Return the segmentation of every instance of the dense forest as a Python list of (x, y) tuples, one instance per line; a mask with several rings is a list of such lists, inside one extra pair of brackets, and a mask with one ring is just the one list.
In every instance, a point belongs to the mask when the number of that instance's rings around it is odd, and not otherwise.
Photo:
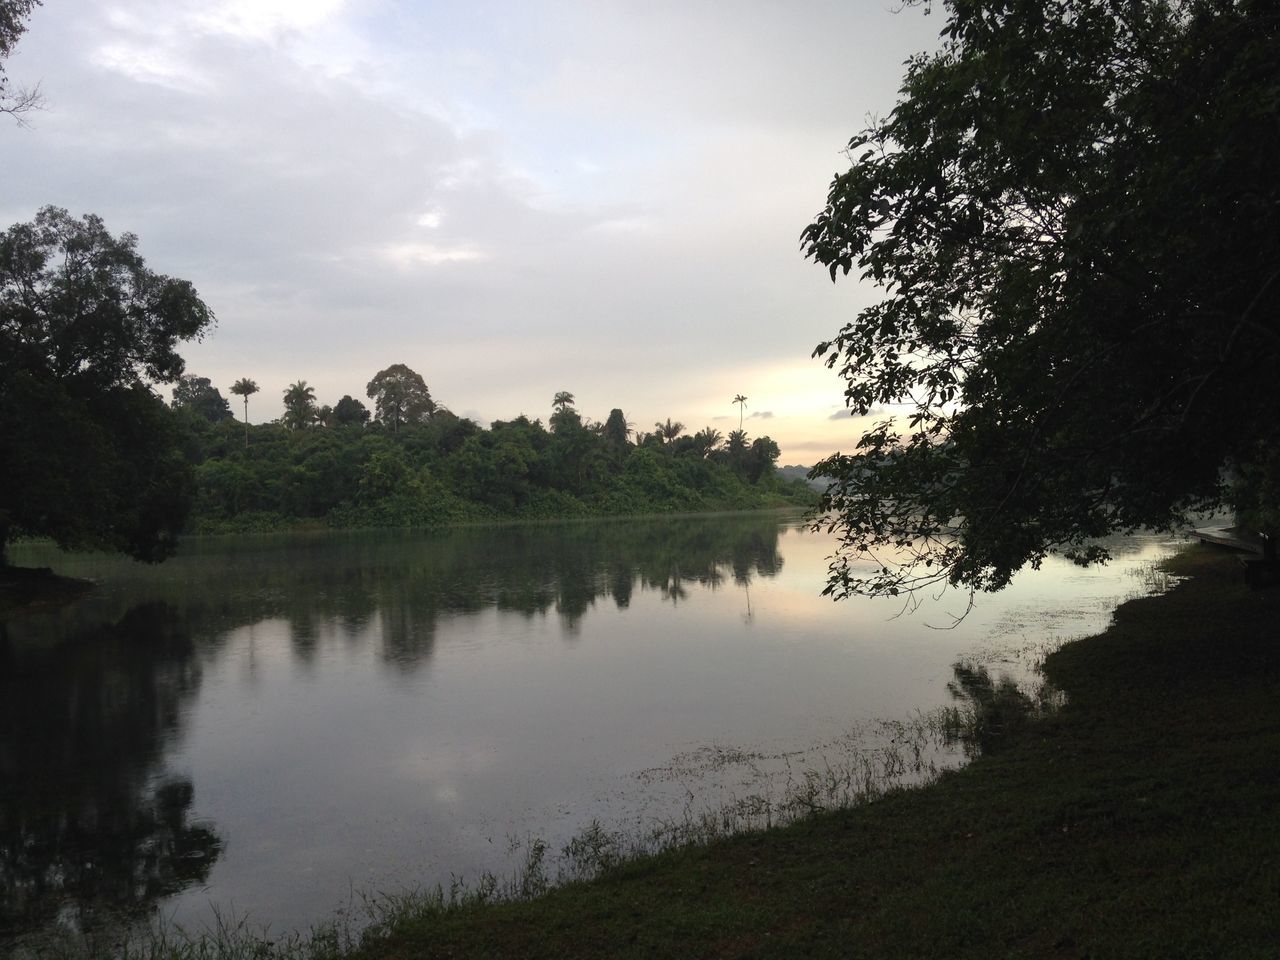
[(556, 393), (547, 425), (523, 415), (485, 428), (436, 404), (421, 376), (401, 363), (379, 372), (367, 385), (372, 408), (347, 395), (331, 406), (318, 404), (314, 389), (301, 380), (284, 391), (284, 414), (277, 422), (249, 425), (249, 398), (259, 390), (253, 380), (238, 380), (229, 390), (244, 401), (244, 423), (238, 422), (228, 400), (207, 378), (185, 375), (174, 389), (172, 405), (180, 423), (184, 454), (196, 474), (196, 496), (188, 528), (198, 533), (263, 530), (316, 523), (347, 527), (426, 525), (504, 519), (535, 519), (739, 509), (814, 503), (817, 497), (803, 481), (783, 479), (774, 468), (780, 449), (768, 436), (750, 439), (740, 427), (725, 436), (710, 426), (691, 434), (669, 418), (649, 432), (633, 430), (620, 409), (613, 409), (602, 423), (582, 417), (570, 392)]

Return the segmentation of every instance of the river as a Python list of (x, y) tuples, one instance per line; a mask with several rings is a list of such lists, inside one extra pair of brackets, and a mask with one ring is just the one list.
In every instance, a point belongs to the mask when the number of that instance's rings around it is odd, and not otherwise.
[[(99, 581), (92, 596), (69, 607), (9, 620), (0, 632), (0, 944), (58, 927), (91, 928), (112, 918), (162, 919), (198, 930), (219, 912), (283, 930), (309, 928), (365, 892), (400, 890), (510, 872), (537, 840), (554, 852), (594, 821), (612, 836), (638, 838), (728, 810), (757, 821), (781, 818), (800, 788), (899, 745), (902, 726), (954, 701), (955, 664), (962, 662), (1035, 686), (1034, 664), (1063, 639), (1101, 630), (1118, 601), (1153, 589), (1152, 563), (1176, 546), (1154, 535), (1115, 541), (1113, 563), (1085, 570), (1053, 557), (955, 622), (969, 598), (954, 591), (926, 597), (910, 612), (897, 600), (832, 602), (820, 595), (831, 542), (790, 515), (756, 514), (400, 532), (326, 533), (190, 540), (174, 560), (158, 566), (18, 544), (12, 561)], [(903, 769), (878, 771), (901, 783), (962, 761), (962, 747), (933, 744)]]

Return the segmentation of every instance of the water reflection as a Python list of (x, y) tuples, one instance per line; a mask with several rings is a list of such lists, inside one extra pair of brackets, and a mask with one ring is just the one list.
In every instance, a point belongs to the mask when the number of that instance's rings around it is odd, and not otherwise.
[(662, 522), (491, 528), (455, 531), (198, 540), (176, 560), (156, 568), (104, 557), (60, 557), (30, 546), (15, 551), (17, 563), (52, 565), (65, 574), (95, 577), (101, 584), (91, 599), (0, 624), (0, 943), (56, 926), (90, 931), (103, 922), (145, 916), (164, 898), (205, 883), (224, 846), (216, 826), (193, 816), (197, 784), (165, 763), (179, 750), (206, 672), (220, 663), (241, 627), (248, 629), (246, 676), (252, 685), (259, 667), (254, 635), (279, 636), (271, 621), (284, 626), (288, 655), (299, 674), (318, 673), (325, 646), (335, 640), (351, 649), (369, 645), (393, 672), (412, 674), (431, 660), (442, 624), (490, 609), (526, 620), (553, 617), (563, 638), (574, 641), (595, 604), (604, 601), (625, 612), (637, 594), (651, 592), (675, 605), (688, 599), (691, 584), (713, 590), (728, 581), (744, 586), (757, 576), (775, 577), (782, 568), (777, 515)]
[[(103, 557), (64, 557), (27, 545), (14, 548), (16, 562), (99, 580), (97, 592), (73, 606), (0, 624), (0, 955), (13, 933), (63, 921), (90, 925), (109, 901), (141, 914), (151, 905), (187, 927), (208, 923), (214, 906), (289, 930), (320, 922), (358, 890), (428, 886), (507, 867), (504, 837), (538, 835), (557, 849), (591, 822), (646, 825), (758, 795), (761, 773), (781, 782), (830, 769), (824, 753), (858, 725), (946, 706), (950, 679), (957, 710), (1000, 682), (951, 668), (964, 655), (1006, 664), (1010, 649), (1097, 628), (1132, 582), (1116, 570), (1097, 576), (1054, 561), (984, 605), (952, 631), (929, 630), (956, 598), (942, 597), (930, 616), (897, 617), (897, 603), (834, 604), (820, 595), (830, 543), (776, 514), (415, 532), (227, 538), (191, 542), (175, 560), (154, 568)], [(685, 774), (679, 757), (717, 758)], [(1135, 546), (1130, 567), (1159, 549)]]
[[(775, 578), (783, 567), (777, 516), (757, 515), (646, 522), (565, 524), (305, 537), (220, 538), (192, 542), (180, 557), (156, 569), (103, 558), (51, 558), (31, 548), (19, 563), (55, 562), (61, 571), (100, 578), (123, 599), (143, 594), (178, 609), (201, 638), (217, 638), (232, 629), (270, 619), (287, 621), (294, 658), (304, 664), (314, 659), (321, 639), (336, 626), (350, 642), (377, 635), (385, 662), (412, 672), (431, 658), (440, 620), (492, 608), (531, 619), (555, 613), (564, 637), (577, 637), (583, 617), (601, 600), (611, 601), (619, 611), (630, 607), (634, 591), (654, 591), (675, 605), (686, 599), (691, 585), (715, 589), (729, 580), (746, 587), (755, 576)], [(102, 619), (101, 599), (52, 623), (12, 624), (13, 630), (38, 633), (42, 643), (62, 629), (92, 629), (84, 620)]]
[(201, 684), (201, 673), (189, 635), (171, 607), (145, 602), (116, 621), (77, 631), (61, 645), (18, 650), (9, 625), (0, 629), (0, 937), (59, 923), (89, 929), (104, 915), (146, 915), (158, 900), (204, 880), (223, 845), (212, 827), (191, 819), (194, 790), (190, 780), (165, 770), (163, 754), (168, 741), (180, 734), (185, 710)]
[(944, 741), (951, 746), (960, 746), (967, 757), (996, 752), (1011, 742), (1016, 732), (1024, 727), (1037, 708), (1037, 700), (1027, 695), (1012, 676), (1004, 675), (993, 677), (988, 666), (962, 661), (953, 665), (954, 679), (947, 683), (948, 694), (959, 704), (945, 714), (947, 720), (943, 728)]

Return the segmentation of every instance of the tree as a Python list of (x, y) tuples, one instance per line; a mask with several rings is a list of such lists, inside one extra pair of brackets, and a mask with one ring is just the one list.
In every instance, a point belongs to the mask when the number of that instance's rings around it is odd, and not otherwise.
[(757, 438), (751, 445), (746, 457), (746, 474), (749, 481), (755, 483), (764, 475), (771, 474), (780, 455), (780, 449), (775, 441), (766, 436)]
[(664, 422), (655, 422), (655, 432), (660, 435), (663, 441), (668, 444), (672, 442), (679, 437), (684, 428), (684, 424), (679, 422), (674, 422), (669, 418)]
[(554, 411), (559, 411), (572, 406), (575, 401), (574, 395), (567, 391), (559, 391), (554, 395), (552, 403)]
[(603, 425), (602, 434), (607, 443), (619, 450), (627, 448), (630, 431), (623, 410), (614, 407)]
[(556, 410), (549, 419), (549, 426), (553, 434), (562, 437), (571, 437), (584, 432), (585, 428), (582, 418), (576, 409), (571, 406), (566, 406)]
[(241, 378), (232, 385), (230, 392), (243, 398), (244, 406), (245, 438), (245, 445), (247, 450), (249, 435), (249, 423), (247, 409), (249, 396), (259, 391), (259, 387), (256, 382), (248, 378)]
[(743, 474), (747, 473), (748, 450), (747, 435), (744, 430), (739, 429), (730, 432), (725, 449), (724, 455), (730, 467), (738, 473)]
[(199, 377), (192, 375), (183, 375), (172, 391), (174, 409), (187, 409), (214, 424), (234, 417), (227, 401), (217, 389), (213, 387), (209, 378)]
[(1280, 11), (1262, 0), (1171, 0), (1159, 3), (1071, 0), (1037, 3), (948, 0), (943, 49), (909, 61), (901, 99), (890, 116), (852, 139), (852, 167), (831, 184), (826, 207), (801, 236), (805, 252), (836, 276), (856, 268), (886, 293), (814, 352), (843, 374), (850, 412), (865, 416), (892, 403), (911, 405), (906, 424), (892, 417), (872, 426), (851, 454), (837, 453), (814, 468), (832, 484), (821, 505), (842, 542), (827, 589), (833, 595), (889, 593), (943, 581), (989, 591), (1003, 587), (1015, 571), (1057, 549), (1083, 563), (1107, 557), (1092, 538), (1145, 527), (1167, 528), (1225, 499), (1224, 471), (1246, 469), (1277, 457), (1280, 416), (1280, 177)]
[(113, 238), (97, 216), (72, 217), (66, 210), (45, 206), (31, 223), (16, 224), (0, 235), (0, 464), (0, 564), (9, 532), (50, 537), (62, 547), (118, 550), (152, 562), (170, 555), (189, 508), (193, 481), (179, 448), (172, 414), (149, 388), (152, 383), (173, 383), (182, 374), (183, 362), (175, 348), (180, 341), (199, 337), (215, 320), (190, 283), (151, 272), (136, 251), (137, 238), (128, 233)]
[(316, 422), (318, 413), (314, 388), (308, 385), (305, 380), (300, 380), (287, 388), (283, 395), (285, 411), (282, 421), (286, 427), (293, 429), (301, 429), (311, 426)]
[(3, 61), (7, 58), (26, 29), (26, 20), (42, 0), (0, 0), (0, 112), (11, 116), (22, 126), (25, 121), (23, 115), (40, 107), (43, 101), (38, 86), (32, 88), (12, 87), (5, 74)]
[(693, 438), (695, 451), (704, 459), (709, 457), (721, 444), (723, 437), (719, 430), (707, 427), (695, 434)]
[(348, 395), (344, 395), (333, 408), (333, 420), (336, 425), (343, 426), (362, 426), (370, 420), (370, 413), (364, 404)]
[(737, 394), (733, 399), (733, 403), (740, 405), (740, 423), (739, 430), (742, 429), (743, 416), (745, 409), (747, 397), (741, 394)]
[(391, 426), (393, 433), (398, 431), (399, 423), (416, 424), (423, 423), (431, 417), (436, 408), (425, 382), (420, 375), (403, 364), (394, 364), (376, 374), (367, 386), (367, 396), (375, 401), (376, 419), (380, 422)]

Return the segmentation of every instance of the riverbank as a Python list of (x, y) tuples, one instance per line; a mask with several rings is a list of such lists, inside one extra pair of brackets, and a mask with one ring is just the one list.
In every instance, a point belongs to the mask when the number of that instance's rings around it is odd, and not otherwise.
[(95, 585), (90, 581), (57, 575), (51, 569), (43, 567), (34, 568), (11, 566), (1, 566), (0, 571), (0, 620), (12, 616), (21, 615), (71, 602), (86, 595)]
[(1053, 957), (1273, 957), (1280, 930), (1280, 647), (1276, 629), (1280, 591), (1249, 591), (1231, 556), (1196, 547), (1172, 561), (1174, 572), (1190, 577), (1168, 593), (1123, 604), (1106, 633), (1068, 645), (1047, 659), (1045, 673), (1068, 697), (1063, 710), (1021, 728), (1006, 745), (926, 789), (899, 792), (862, 807), (621, 866), (594, 882), (568, 885), (537, 899), (404, 918), (358, 951), (361, 957)]

